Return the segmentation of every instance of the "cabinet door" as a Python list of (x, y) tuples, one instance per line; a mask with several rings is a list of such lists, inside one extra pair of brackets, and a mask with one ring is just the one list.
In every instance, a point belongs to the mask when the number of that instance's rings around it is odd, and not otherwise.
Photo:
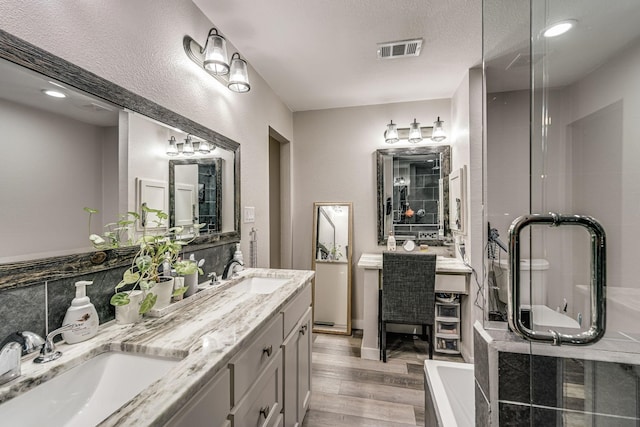
[(312, 339), (312, 312), (310, 307), (304, 316), (303, 316), (298, 334), (297, 351), (298, 360), (297, 367), (298, 389), (298, 423), (301, 425), (308, 409), (311, 395), (311, 375)]
[(228, 427), (231, 423), (227, 420), (230, 409), (230, 377), (228, 368), (219, 373), (192, 398), (185, 402), (183, 407), (164, 427), (181, 427), (185, 426), (194, 427)]

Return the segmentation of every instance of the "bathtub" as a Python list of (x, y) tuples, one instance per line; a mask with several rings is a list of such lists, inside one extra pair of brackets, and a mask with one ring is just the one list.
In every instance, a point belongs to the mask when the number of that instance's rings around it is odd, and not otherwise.
[(424, 361), (425, 386), (425, 426), (456, 427), (473, 427), (475, 423), (475, 390), (474, 369), (472, 364), (460, 363), (432, 360)]

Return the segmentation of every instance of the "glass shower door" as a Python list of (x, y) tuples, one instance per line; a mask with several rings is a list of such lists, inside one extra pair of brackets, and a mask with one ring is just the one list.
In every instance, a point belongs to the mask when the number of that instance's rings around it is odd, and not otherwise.
[[(487, 96), (487, 219), (506, 241), (510, 224), (522, 215), (547, 216), (551, 221), (528, 224), (520, 233), (519, 300), (512, 308), (534, 335), (580, 336), (590, 329), (597, 313), (606, 302), (605, 334), (597, 343), (585, 345), (529, 340), (524, 366), (528, 366), (528, 389), (522, 389), (522, 401), (530, 405), (511, 405), (511, 419), (538, 426), (640, 426), (640, 282), (638, 278), (640, 230), (640, 24), (640, 2), (633, 0), (606, 2), (595, 0), (546, 0), (516, 1), (484, 0), (483, 7), (485, 28), (484, 49)], [(604, 229), (606, 245), (602, 276), (606, 281), (606, 292), (594, 297), (591, 291), (598, 266), (594, 252), (594, 237), (588, 228), (554, 219), (591, 218)], [(505, 252), (489, 259), (489, 276), (500, 282), (500, 275), (509, 274)], [(509, 298), (495, 288), (489, 291), (489, 314), (500, 317)], [(560, 34), (554, 24), (562, 24), (570, 30)]]

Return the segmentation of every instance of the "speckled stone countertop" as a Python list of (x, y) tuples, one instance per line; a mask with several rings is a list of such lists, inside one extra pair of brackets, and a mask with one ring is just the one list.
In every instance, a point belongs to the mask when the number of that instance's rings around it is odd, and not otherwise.
[[(41, 365), (31, 362), (35, 355), (22, 358), (22, 376), (0, 387), (0, 403), (27, 391), (37, 385), (101, 353), (108, 351), (121, 351), (182, 360), (162, 378), (147, 388), (101, 423), (100, 426), (159, 426), (164, 424), (183, 407), (187, 400), (191, 397), (221, 370), (226, 368), (229, 361), (239, 350), (250, 344), (260, 328), (278, 315), (282, 308), (296, 296), (313, 277), (314, 271), (262, 269), (247, 269), (240, 273), (240, 277), (226, 282), (217, 287), (201, 291), (209, 293), (161, 318), (145, 318), (142, 322), (130, 325), (119, 325), (113, 322), (102, 325), (98, 335), (87, 341), (73, 345), (61, 344), (55, 347), (63, 352), (61, 359)], [(252, 276), (286, 278), (287, 282), (270, 294), (253, 294), (234, 291), (232, 286), (243, 278)]]

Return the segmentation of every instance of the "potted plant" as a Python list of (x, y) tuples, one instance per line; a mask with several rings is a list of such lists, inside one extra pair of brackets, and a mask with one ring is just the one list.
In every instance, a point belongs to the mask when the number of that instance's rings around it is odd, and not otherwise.
[[(161, 234), (148, 234), (144, 225), (142, 236), (135, 242), (140, 248), (134, 257), (131, 266), (123, 274), (122, 280), (115, 287), (115, 293), (109, 302), (116, 307), (116, 320), (120, 323), (131, 323), (157, 305), (161, 307), (168, 305), (172, 296), (180, 295), (187, 291), (188, 287), (183, 287), (173, 290), (173, 277), (163, 275), (178, 261), (182, 248), (192, 240), (186, 241), (177, 238), (183, 231), (182, 227), (174, 227)], [(107, 225), (108, 231), (102, 236), (91, 234), (90, 238), (95, 248), (102, 249), (118, 247), (123, 243), (124, 231), (132, 231), (133, 227), (140, 219), (140, 215), (134, 212), (129, 212), (116, 223)], [(149, 217), (153, 214), (155, 223), (159, 228), (168, 219), (168, 215), (163, 211), (143, 205), (142, 212), (144, 217)], [(91, 215), (98, 212), (94, 209), (84, 208)], [(158, 305), (159, 298), (163, 301)], [(131, 238), (126, 242), (132, 242)]]
[(180, 260), (174, 264), (174, 268), (176, 272), (179, 276), (184, 277), (184, 287), (188, 289), (185, 292), (185, 296), (190, 296), (194, 294), (197, 290), (198, 280), (198, 274), (204, 274), (203, 270), (201, 269), (195, 261), (191, 260)]

